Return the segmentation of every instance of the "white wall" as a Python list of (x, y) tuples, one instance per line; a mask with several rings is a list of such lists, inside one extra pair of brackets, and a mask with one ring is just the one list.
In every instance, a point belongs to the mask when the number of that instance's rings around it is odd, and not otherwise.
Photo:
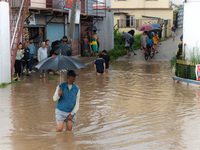
[(200, 54), (200, 36), (199, 32), (200, 20), (199, 18), (200, 14), (200, 0), (197, 1), (199, 2), (195, 2), (195, 0), (193, 0), (189, 2), (184, 4), (184, 10), (183, 33), (183, 43), (186, 44), (185, 49), (184, 48), (185, 52), (186, 59), (190, 60), (190, 55), (192, 51), (193, 53), (193, 48), (194, 48), (198, 47), (199, 49), (198, 53)]
[[(105, 49), (106, 50), (110, 50), (114, 48), (114, 28), (113, 30), (114, 24), (114, 13), (111, 11), (112, 12), (106, 11), (106, 17), (101, 21), (99, 21), (94, 25), (100, 28), (102, 30), (98, 31), (99, 40), (100, 44), (99, 51), (101, 51)], [(94, 21), (95, 23), (95, 20)]]
[(8, 83), (11, 82), (11, 67), (10, 50), (10, 32), (9, 9), (9, 4), (6, 2), (0, 2), (0, 8), (1, 12), (0, 15), (0, 84), (4, 82)]

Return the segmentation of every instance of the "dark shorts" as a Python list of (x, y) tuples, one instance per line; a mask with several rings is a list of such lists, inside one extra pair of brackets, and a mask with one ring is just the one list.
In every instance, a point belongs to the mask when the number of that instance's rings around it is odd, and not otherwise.
[(104, 71), (98, 70), (97, 69), (97, 73), (101, 73), (100, 74), (104, 73)]
[(131, 48), (129, 47), (125, 47), (126, 50), (129, 50)]
[(30, 67), (30, 61), (26, 60), (22, 60), (22, 66), (25, 67), (25, 65), (28, 70)]
[(151, 48), (153, 46), (151, 45), (147, 45), (147, 48)]

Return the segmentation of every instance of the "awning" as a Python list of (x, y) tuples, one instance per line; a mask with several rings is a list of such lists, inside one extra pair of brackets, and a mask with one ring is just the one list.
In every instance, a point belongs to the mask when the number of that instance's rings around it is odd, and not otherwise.
[(149, 18), (158, 19), (162, 19), (159, 17), (148, 16), (142, 15), (142, 16), (142, 17)]

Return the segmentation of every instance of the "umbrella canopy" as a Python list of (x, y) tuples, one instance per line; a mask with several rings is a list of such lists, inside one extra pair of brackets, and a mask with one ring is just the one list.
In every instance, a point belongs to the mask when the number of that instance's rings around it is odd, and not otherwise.
[(101, 29), (96, 26), (90, 26), (92, 27), (88, 27), (85, 31), (100, 31)]
[(59, 54), (67, 56), (71, 56), (72, 54), (72, 50), (70, 46), (69, 48), (69, 46), (66, 42), (62, 41), (55, 41), (52, 43), (52, 47), (51, 54), (58, 54), (59, 56)]
[(160, 28), (161, 27), (160, 24), (156, 23), (151, 24), (151, 26), (155, 28)]
[(50, 69), (54, 70), (71, 69), (77, 69), (86, 68), (86, 66), (81, 62), (71, 57), (62, 55), (56, 55), (58, 56), (53, 56), (45, 59), (35, 66), (36, 68), (41, 69)]
[(139, 31), (148, 31), (153, 28), (151, 25), (142, 25), (139, 29)]
[(150, 32), (158, 32), (162, 30), (161, 28), (153, 28), (148, 31)]
[(130, 33), (133, 37), (135, 33), (135, 31), (134, 30), (131, 30), (127, 33)]
[(123, 33), (122, 35), (125, 39), (126, 40), (130, 41), (130, 40), (133, 36), (129, 33)]

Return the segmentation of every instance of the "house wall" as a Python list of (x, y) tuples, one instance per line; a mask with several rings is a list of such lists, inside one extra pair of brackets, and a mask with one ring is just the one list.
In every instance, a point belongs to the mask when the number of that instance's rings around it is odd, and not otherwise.
[(9, 3), (5, 2), (0, 2), (0, 9), (2, 12), (0, 14), (0, 43), (1, 47), (0, 52), (0, 84), (4, 82), (9, 83), (11, 82), (11, 69), (10, 46), (10, 29), (9, 12)]
[(111, 8), (170, 8), (170, 0), (159, 0), (155, 1), (139, 0), (129, 0), (121, 1), (111, 0)]
[(199, 0), (198, 1), (192, 0), (188, 0), (188, 3), (185, 3), (184, 6), (184, 13), (183, 30), (183, 36), (184, 34), (183, 41), (183, 45), (186, 44), (184, 48), (185, 52), (186, 59), (190, 60), (191, 56), (190, 56), (193, 52), (193, 48), (197, 48), (197, 52), (196, 49), (194, 52), (197, 56), (197, 53), (200, 54), (200, 44), (199, 31), (198, 33), (199, 29), (200, 20), (198, 19), (193, 19), (195, 18), (199, 18), (200, 10), (200, 5)]
[[(126, 17), (128, 15), (136, 17), (134, 18), (137, 19), (143, 19), (141, 25), (144, 24), (150, 24), (155, 23), (159, 20), (155, 19), (147, 18), (142, 17), (142, 15), (157, 17), (160, 17), (162, 19), (171, 19), (170, 23), (169, 21), (167, 36), (170, 36), (171, 34), (171, 29), (173, 22), (173, 10), (155, 10), (151, 9), (153, 10), (124, 10), (120, 12), (126, 13), (128, 14), (126, 15), (125, 14), (115, 15), (114, 16), (114, 25), (118, 24), (117, 23), (117, 20), (120, 19), (126, 19)], [(119, 31), (122, 32), (127, 32), (132, 29), (133, 29), (137, 32), (135, 34), (143, 33), (139, 31), (135, 28), (132, 28), (128, 27), (126, 28), (120, 28)], [(163, 34), (164, 36), (164, 33)]]
[(100, 51), (105, 50), (103, 49), (110, 50), (114, 48), (114, 29), (113, 31), (114, 22), (113, 17), (114, 19), (114, 13), (112, 12), (108, 12), (107, 10), (106, 15), (106, 19), (105, 17), (102, 21), (98, 21), (95, 25), (99, 27), (101, 29), (98, 33), (100, 45), (99, 50)]

